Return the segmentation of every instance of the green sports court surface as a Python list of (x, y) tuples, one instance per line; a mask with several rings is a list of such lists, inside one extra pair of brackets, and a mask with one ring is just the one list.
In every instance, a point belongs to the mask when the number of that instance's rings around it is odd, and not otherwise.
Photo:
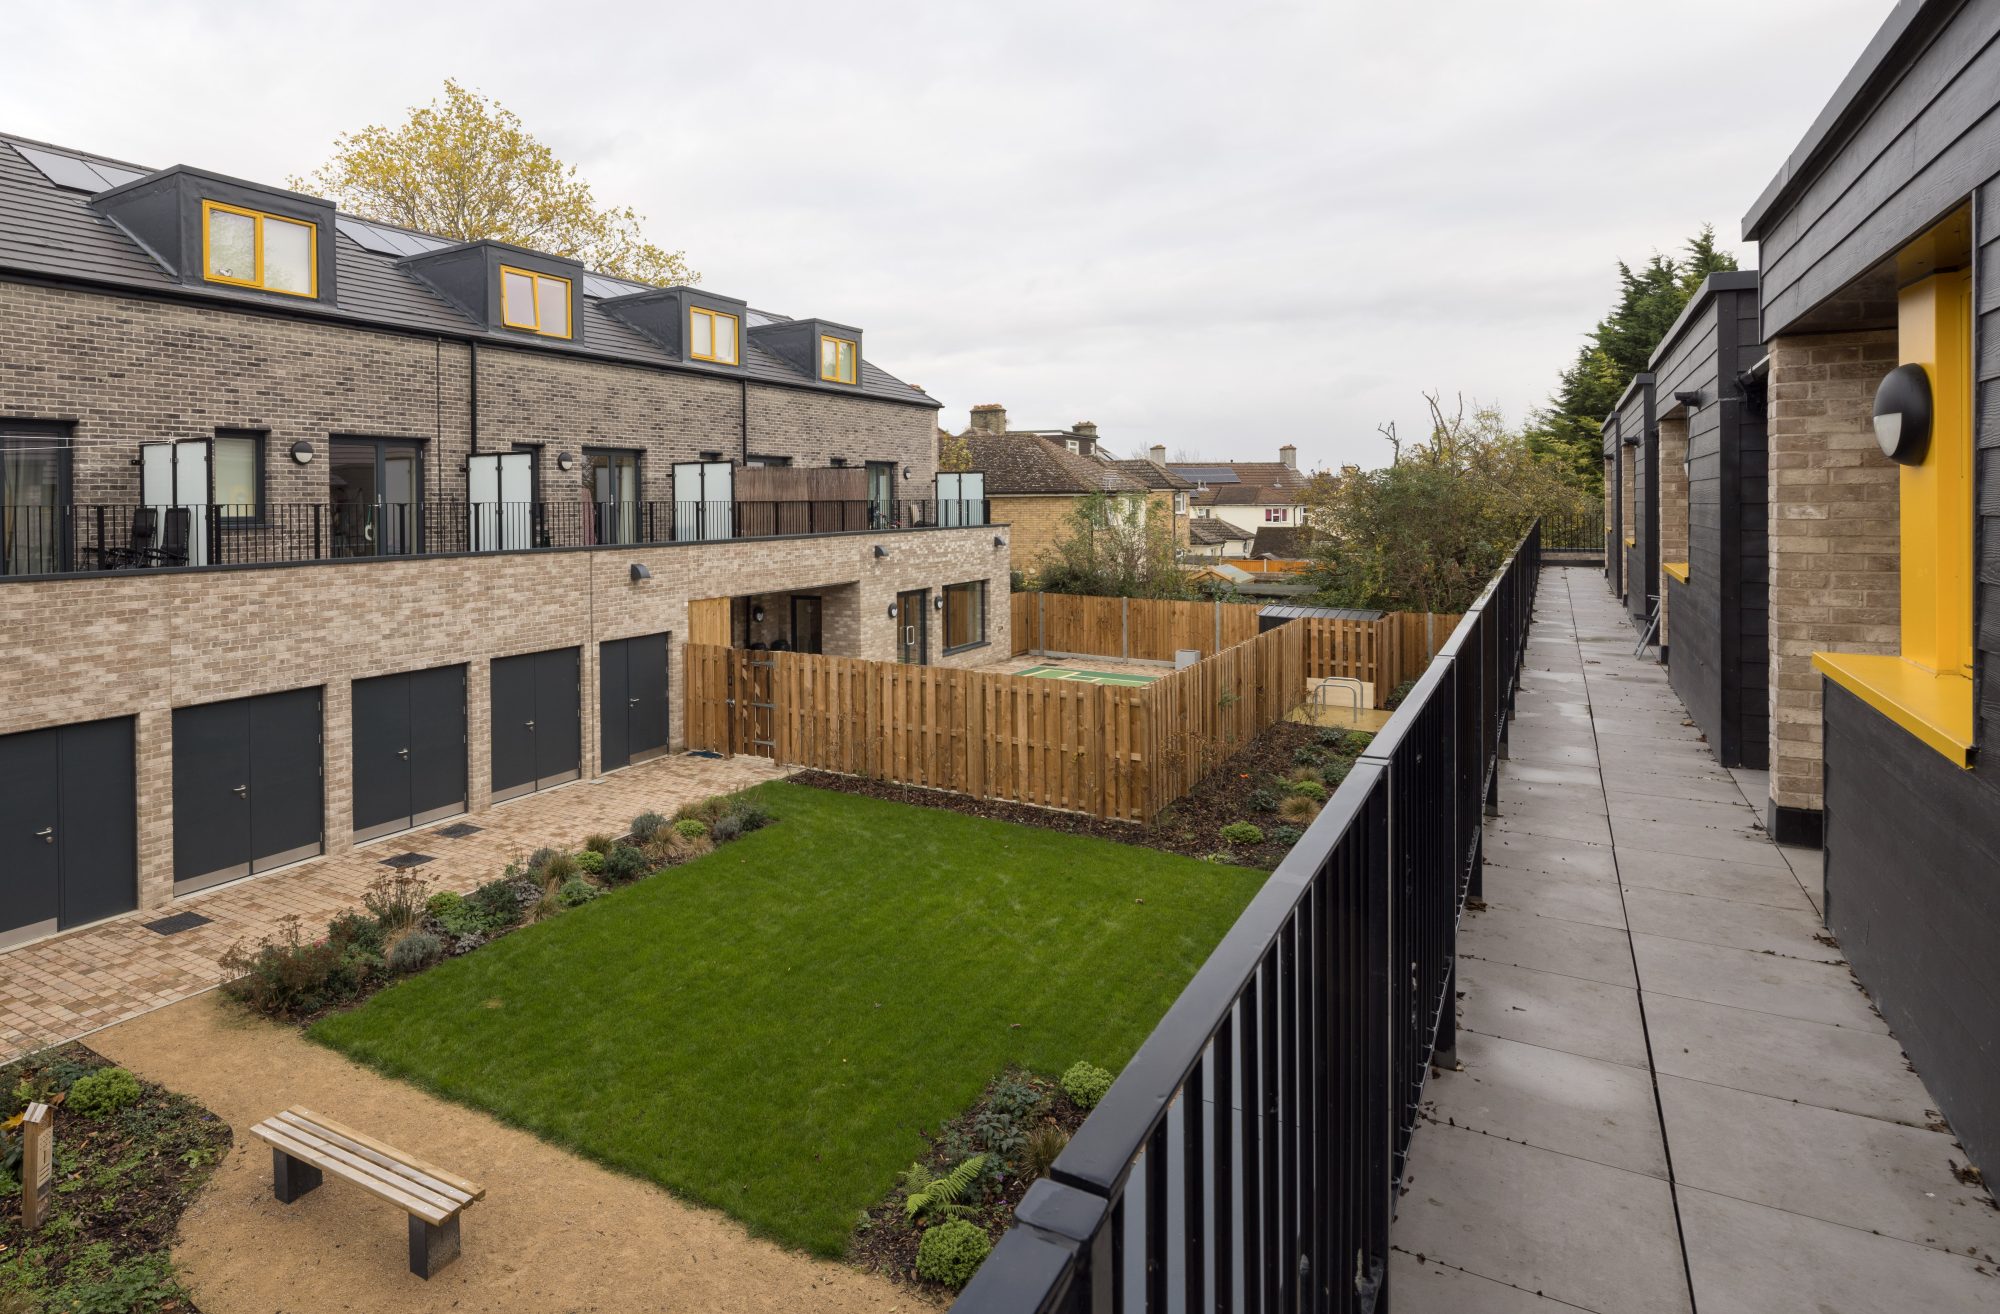
[(1016, 672), (1019, 676), (1125, 686), (1142, 686), (1154, 682), (1158, 676), (1126, 673), (1122, 674), (1084, 670), (1052, 665), (1038, 665)]

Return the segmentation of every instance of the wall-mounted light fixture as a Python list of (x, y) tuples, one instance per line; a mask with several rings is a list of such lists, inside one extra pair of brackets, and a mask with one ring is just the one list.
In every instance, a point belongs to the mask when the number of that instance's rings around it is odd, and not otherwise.
[(1888, 373), (1878, 387), (1873, 406), (1873, 422), (1878, 444), (1883, 454), (1899, 464), (1920, 465), (1927, 452), (1933, 421), (1933, 399), (1928, 373), (1918, 364), (1903, 364)]
[(993, 539), (993, 546), (997, 549), (1005, 548), (1007, 544), (1006, 540), (1003, 536), (996, 535)]
[(651, 579), (652, 575), (649, 569), (644, 564), (635, 562), (630, 565), (630, 578), (632, 582), (637, 583)]
[(840, 456), (834, 456), (830, 458), (831, 466), (835, 468), (844, 468), (847, 463), (847, 458)]
[(873, 556), (878, 559), (888, 558), (889, 554), (888, 550), (884, 547), (880, 545), (875, 545), (873, 549)]
[(753, 604), (751, 611), (751, 618), (754, 623), (762, 623), (765, 619), (765, 610), (760, 604)]
[(722, 459), (722, 454), (720, 450), (705, 450), (698, 453), (700, 459), (705, 462), (720, 462)]
[(906, 481), (913, 479), (913, 472), (910, 466), (904, 465), (902, 468), (902, 478)]
[(1638, 435), (1634, 434), (1623, 437), (1623, 445), (1627, 447), (1636, 447), (1640, 446), (1640, 439)]
[(935, 596), (933, 604), (935, 610), (942, 610), (946, 601), (941, 593)]
[(575, 459), (571, 452), (563, 451), (556, 456), (556, 463), (559, 469), (565, 472), (571, 471), (574, 467)]
[(1700, 390), (1676, 391), (1674, 397), (1675, 401), (1689, 408), (1698, 410), (1703, 404), (1703, 394)]
[(892, 602), (887, 606), (887, 614), (890, 619), (896, 619), (898, 615), (898, 607), (896, 603)]
[(309, 464), (315, 458), (315, 449), (310, 441), (301, 440), (290, 447), (289, 452), (295, 462), (301, 465)]

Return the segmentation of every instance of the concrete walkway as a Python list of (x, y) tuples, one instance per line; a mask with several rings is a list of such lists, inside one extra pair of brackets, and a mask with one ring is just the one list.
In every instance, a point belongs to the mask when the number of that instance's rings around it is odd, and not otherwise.
[[(47, 1044), (67, 1041), (214, 987), (222, 979), (218, 961), (239, 939), (251, 944), (279, 933), (284, 918), (295, 915), (308, 938), (322, 932), (325, 923), (343, 910), (358, 910), (369, 883), (388, 872), (382, 860), (414, 850), (434, 859), (414, 869), (438, 890), (465, 891), (500, 875), (506, 865), (545, 845), (576, 845), (595, 832), (623, 833), (633, 817), (649, 809), (669, 816), (683, 804), (745, 788), (786, 773), (762, 758), (706, 759), (678, 756), (660, 758), (606, 775), (507, 801), (482, 813), (457, 818), (174, 900), (170, 907), (134, 913), (0, 953), (0, 1063)], [(209, 920), (168, 936), (145, 924), (189, 911)], [(463, 821), (480, 828), (476, 834), (454, 839), (437, 833)]]
[(1461, 942), (1459, 1070), (1433, 1076), (1392, 1238), (1396, 1314), (1560, 1313), (1843, 1314), (2000, 1310), (2000, 1219), (1915, 1073), (1822, 925), (1819, 853), (1774, 846), (1758, 825), (1763, 782), (1719, 769), (1655, 662), (1632, 657), (1635, 635), (1595, 571), (1546, 570), (1500, 791), (1502, 817), (1488, 824), (1484, 906), (1469, 911)]

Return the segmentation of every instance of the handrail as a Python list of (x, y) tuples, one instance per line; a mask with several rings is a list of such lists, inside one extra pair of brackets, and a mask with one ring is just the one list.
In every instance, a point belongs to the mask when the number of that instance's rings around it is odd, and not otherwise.
[(1430, 1062), (1454, 1048), (1457, 919), (1481, 886), (1483, 809), (1492, 799), (1540, 567), (1539, 525), (1532, 525), (1317, 818), (1229, 929), (1057, 1159), (1049, 1177), (1028, 1189), (1011, 1227), (953, 1307), (960, 1314), (1166, 1309), (1169, 1288), (1181, 1291), (1185, 1308), (1300, 1308), (1376, 1312), (1388, 1309), (1388, 1224)]

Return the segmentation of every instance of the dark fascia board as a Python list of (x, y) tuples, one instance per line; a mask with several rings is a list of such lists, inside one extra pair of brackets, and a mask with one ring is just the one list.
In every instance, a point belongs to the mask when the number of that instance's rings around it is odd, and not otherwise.
[(691, 362), (730, 372), (741, 370), (747, 357), (748, 302), (687, 285), (676, 285), (598, 300), (598, 308), (640, 332), (682, 362), (690, 361), (683, 340), (689, 309), (698, 307), (734, 315), (738, 325), (738, 361), (734, 366), (712, 361)]
[(312, 224), (316, 232), (316, 297), (304, 298), (252, 288), (235, 289), (251, 298), (314, 301), (331, 304), (337, 297), (335, 206), (324, 199), (179, 163), (91, 196), (89, 207), (123, 232), (183, 285), (208, 286), (203, 261), (202, 201), (209, 201), (256, 210)]
[[(143, 177), (96, 194), (90, 199), (94, 202), (110, 199), (171, 175), (182, 176), (208, 183), (255, 192), (281, 202), (288, 202), (298, 206), (333, 208), (333, 203), (326, 199), (185, 164), (176, 164), (152, 172)], [(50, 149), (71, 153), (67, 147), (50, 147)]]
[(1850, 135), (1942, 27), (1964, 4), (1966, 0), (1900, 0), (1785, 162), (1742, 219), (1743, 241), (1759, 241), (1768, 224), (1781, 216), (1796, 195), (1845, 144)]
[(1719, 293), (1734, 291), (1756, 291), (1759, 285), (1759, 274), (1756, 270), (1716, 271), (1707, 276), (1649, 357), (1648, 365), (1655, 368), (1671, 351), (1685, 332), (1703, 313), (1707, 303)]
[(1607, 428), (1617, 423), (1637, 393), (1643, 389), (1650, 390), (1655, 381), (1655, 375), (1649, 371), (1635, 374), (1622, 394), (1613, 411), (1605, 417), (1604, 424)]

